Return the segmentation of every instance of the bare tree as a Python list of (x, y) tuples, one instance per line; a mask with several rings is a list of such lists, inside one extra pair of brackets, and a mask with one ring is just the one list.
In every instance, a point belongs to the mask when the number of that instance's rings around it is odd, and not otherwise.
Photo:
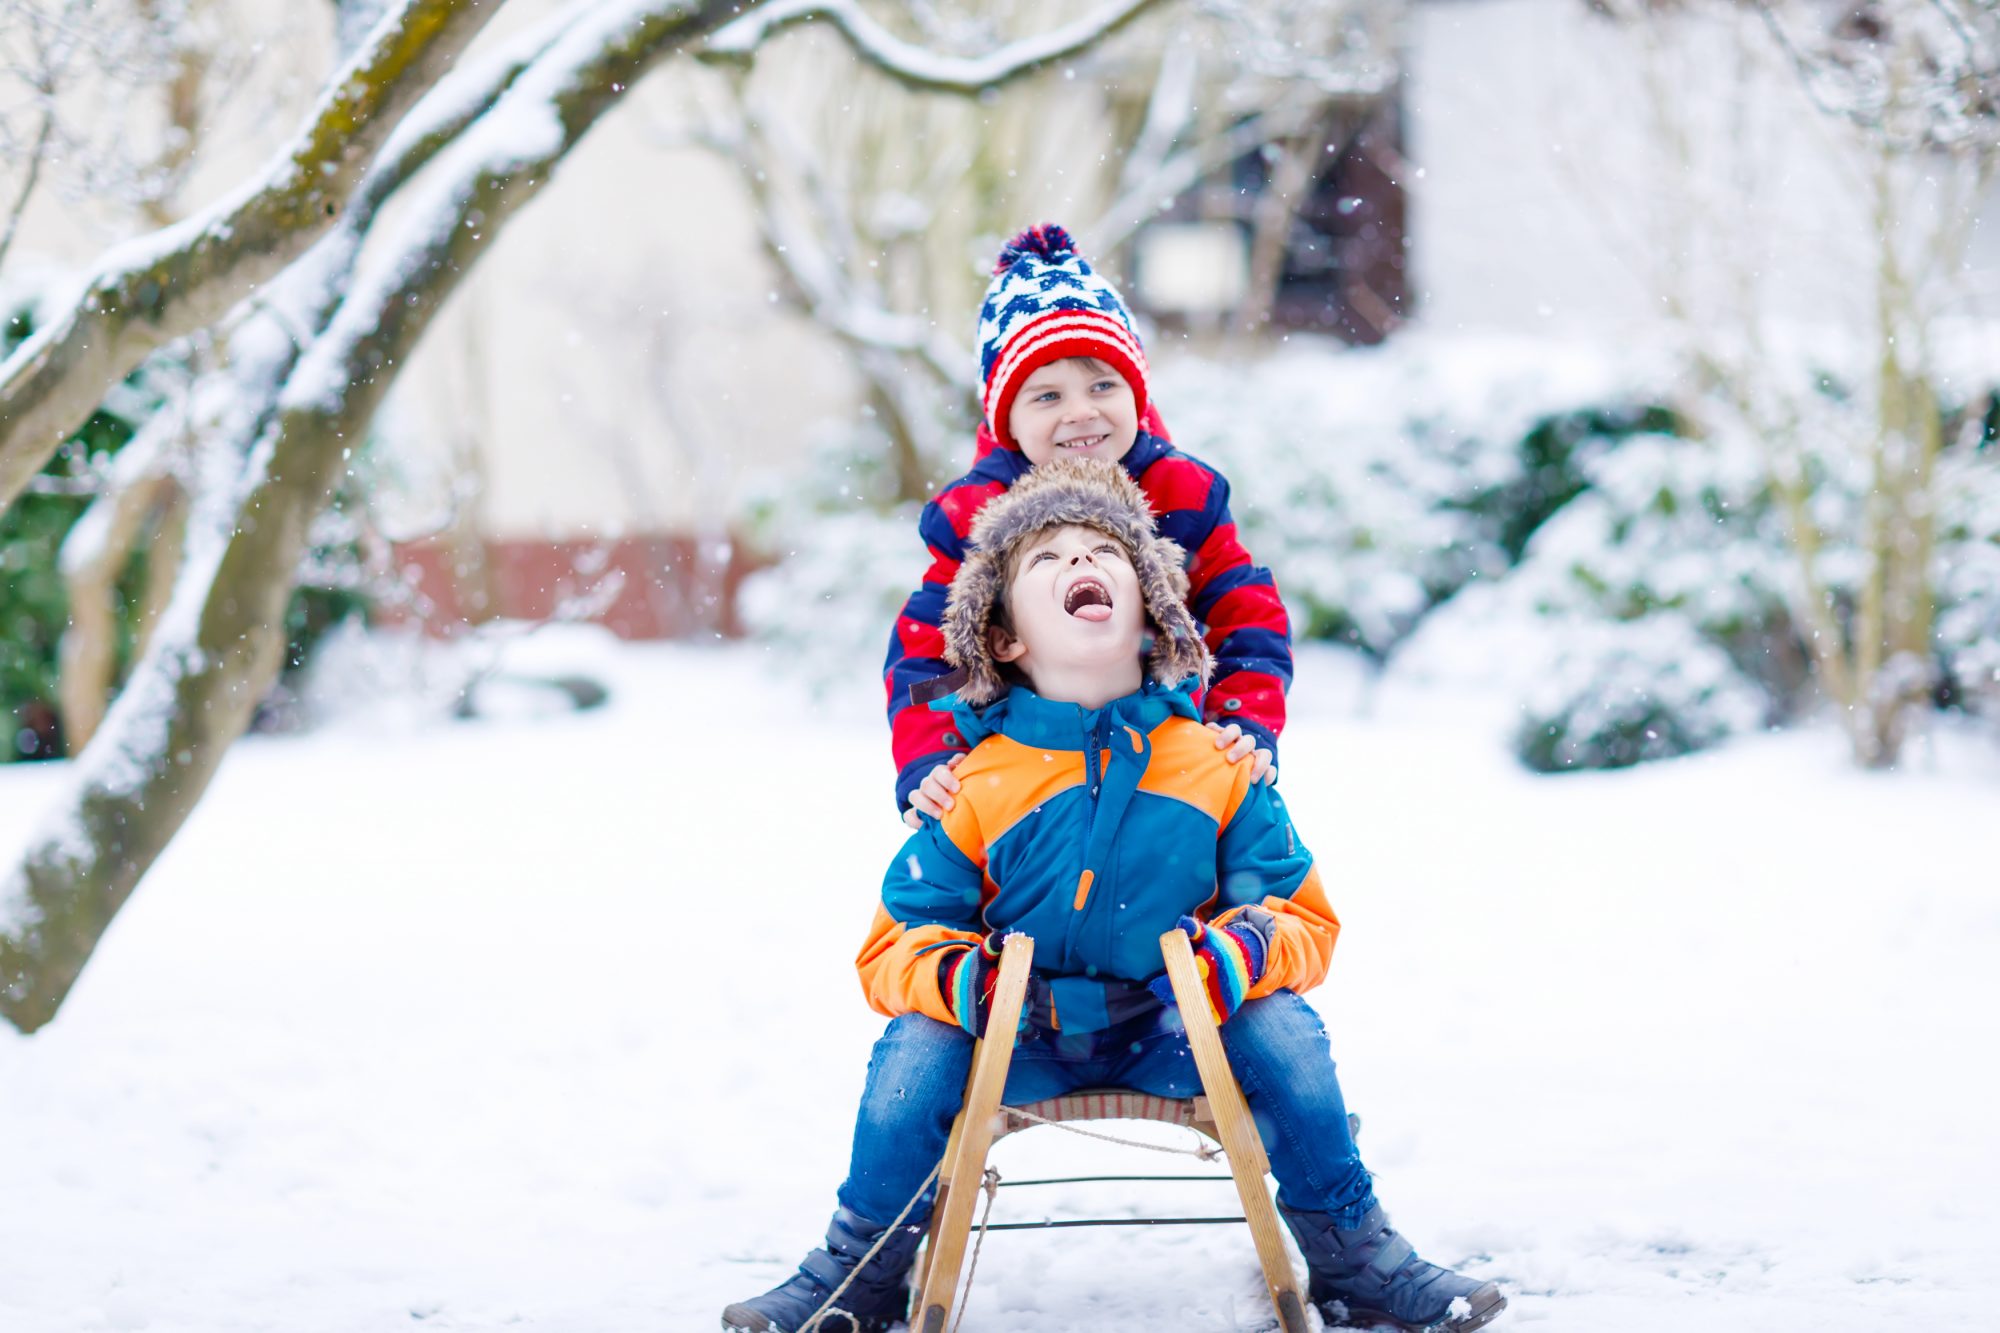
[[(703, 100), (700, 140), (736, 167), (755, 207), (765, 246), (793, 306), (844, 343), (861, 375), (870, 414), (888, 441), (900, 499), (927, 496), (954, 440), (967, 439), (977, 419), (973, 355), (952, 332), (971, 327), (993, 254), (1009, 231), (1047, 211), (1054, 196), (1097, 264), (1115, 268), (1136, 231), (1199, 181), (1253, 151), (1276, 150), (1285, 163), (1253, 218), (1255, 264), (1268, 306), (1298, 204), (1326, 157), (1326, 138), (1341, 117), (1374, 105), (1397, 76), (1393, 0), (1202, 0), (1094, 44), (1087, 53), (1052, 56), (1038, 77), (974, 105), (952, 96), (979, 76), (976, 68), (939, 69), (927, 80), (856, 84), (844, 62), (803, 44), (750, 61), (732, 45), (708, 53), (732, 61), (725, 84)], [(991, 48), (1066, 11), (1041, 0), (996, 4), (934, 0), (905, 8), (894, 31), (873, 28), (863, 40), (882, 50), (913, 41)]]
[[(1743, 10), (1723, 1), (1670, 6), (1615, 0), (1596, 6), (1619, 20), (1641, 50), (1648, 122), (1672, 192), (1665, 214), (1674, 234), (1655, 241), (1655, 287), (1700, 372), (1683, 406), (1690, 421), (1709, 430), (1730, 430), (1762, 440), (1797, 561), (1790, 601), (1820, 684), (1847, 728), (1856, 762), (1880, 768), (1896, 763), (1912, 716), (1936, 689), (1932, 649), (1938, 457), (1943, 446), (1938, 343), (1946, 320), (1965, 311), (1964, 269), (1971, 228), (2000, 154), (2000, 10), (1962, 0), (1873, 0), (1861, 5), (1771, 0)], [(1758, 173), (1800, 166), (1760, 158), (1749, 123), (1756, 71), (1789, 70), (1819, 121), (1787, 139), (1791, 152), (1810, 144), (1855, 209), (1846, 249), (1819, 256), (1836, 280), (1859, 299), (1871, 349), (1868, 367), (1843, 398), (1829, 397), (1774, 345), (1766, 255), (1769, 238), (1741, 233), (1768, 223), (1740, 205)], [(1719, 34), (1741, 68), (1729, 91), (1737, 118), (1726, 135), (1694, 127), (1695, 102), (1677, 71), (1716, 57)], [(1733, 161), (1718, 172), (1703, 139), (1716, 140)], [(1859, 568), (1838, 573), (1835, 552), (1855, 552)]]
[(255, 39), (232, 0), (0, 0), (0, 196), (6, 199), (0, 230), (0, 262), (4, 262), (21, 216), (38, 191), (51, 185), (65, 204), (106, 206), (120, 235), (118, 213), (135, 211), (150, 227), (164, 226), (179, 216), (175, 201), (196, 164), (207, 129), (244, 88), (266, 42)]
[[(969, 61), (890, 41), (848, 4), (578, 0), (473, 64), (441, 79), (445, 64), (495, 6), (402, 0), (340, 72), (306, 128), (274, 169), (216, 209), (145, 243), (137, 256), (107, 256), (73, 311), (0, 369), (0, 464), (38, 464), (48, 437), (67, 434), (129, 361), (167, 339), (219, 325), (228, 342), (226, 404), (197, 455), (185, 564), (139, 668), (68, 775), (68, 786), (15, 867), (0, 878), (0, 1013), (28, 1032), (54, 1016), (108, 924), (193, 807), (281, 664), (283, 611), (310, 530), (398, 371), (442, 304), (587, 130), (657, 63), (704, 43), (752, 53), (786, 25), (828, 20), (879, 75), (977, 96), (1089, 45), (1145, 8), (1151, 0), (1116, 0), (1097, 14)], [(394, 233), (375, 234), (389, 197), (404, 205)]]
[(140, 429), (104, 473), (102, 488), (65, 538), (58, 560), (69, 602), (70, 621), (61, 638), (58, 688), (65, 746), (72, 755), (82, 750), (100, 723), (114, 687), (120, 606), (116, 585), (140, 542), (149, 544), (148, 591), (139, 614), (139, 651), (165, 603), (180, 562), (186, 500), (180, 477), (186, 420), (184, 405), (177, 403), (162, 408)]
[(335, 76), (308, 123), (261, 177), (194, 218), (106, 254), (63, 313), (39, 330), (0, 367), (0, 505), (9, 504), (75, 426), (148, 352), (218, 321), (262, 284), (270, 281), (328, 231), (387, 134), (498, 8), (499, 0), (409, 0)]
[(84, 0), (68, 0), (53, 13), (29, 0), (5, 0), (0, 5), (0, 77), (20, 102), (0, 107), (0, 161), (21, 178), (11, 184), (10, 197), (0, 200), (0, 264), (4, 264), (22, 217), (41, 182), (43, 171), (58, 141), (57, 95), (83, 50), (83, 25), (79, 22)]

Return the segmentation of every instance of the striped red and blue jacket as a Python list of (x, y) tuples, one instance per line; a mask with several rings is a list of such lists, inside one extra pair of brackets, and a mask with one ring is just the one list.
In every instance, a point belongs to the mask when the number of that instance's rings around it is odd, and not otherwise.
[[(1173, 447), (1152, 412), (1121, 463), (1147, 494), (1160, 532), (1176, 541), (1187, 554), (1190, 608), (1215, 658), (1214, 678), (1200, 701), (1205, 720), (1237, 723), (1275, 755), (1285, 719), (1285, 693), (1293, 676), (1288, 619), (1270, 570), (1257, 565), (1239, 540), (1229, 508), (1229, 483), (1214, 467)], [(982, 426), (976, 465), (925, 505), (918, 525), (932, 561), (919, 588), (909, 596), (891, 634), (883, 673), (900, 811), (931, 768), (970, 748), (949, 715), (912, 702), (911, 687), (946, 674), (941, 623), (950, 584), (963, 559), (973, 519), (986, 502), (1008, 489), (1033, 466), (1021, 452), (998, 446)]]

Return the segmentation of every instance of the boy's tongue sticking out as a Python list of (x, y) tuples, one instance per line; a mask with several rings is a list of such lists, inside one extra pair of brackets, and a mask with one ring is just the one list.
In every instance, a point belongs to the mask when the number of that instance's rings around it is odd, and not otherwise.
[(1064, 599), (1065, 610), (1074, 618), (1097, 623), (1107, 622), (1112, 618), (1113, 604), (1111, 592), (1100, 580), (1091, 575), (1086, 574), (1078, 577), (1071, 585)]
[[(1140, 688), (1143, 678), (1140, 655), (1147, 619), (1131, 548), (1103, 529), (1076, 523), (1065, 523), (1026, 535), (1010, 563), (1015, 573), (999, 598), (997, 622), (988, 630), (993, 657), (1018, 669), (1044, 697), (1097, 706)], [(1113, 472), (1117, 465), (1080, 459), (1070, 466)]]

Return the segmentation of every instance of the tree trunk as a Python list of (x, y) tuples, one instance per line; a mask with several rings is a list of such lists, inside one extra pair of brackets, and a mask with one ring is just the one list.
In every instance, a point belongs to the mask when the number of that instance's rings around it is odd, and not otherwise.
[[(62, 572), (69, 603), (69, 620), (61, 638), (58, 689), (65, 747), (72, 756), (82, 751), (102, 720), (115, 683), (118, 618), (116, 586), (150, 518), (165, 511), (178, 484), (169, 474), (148, 470), (127, 480), (113, 480), (113, 488), (96, 500), (80, 524), (93, 518), (104, 525), (88, 549), (71, 560), (72, 547), (65, 543)], [(154, 555), (176, 563), (178, 554), (160, 551), (157, 540), (151, 545)]]
[(292, 374), (275, 420), (253, 453), (251, 485), (233, 518), (196, 537), (183, 580), (142, 666), (110, 712), (97, 743), (78, 761), (71, 790), (0, 890), (0, 1014), (26, 1033), (52, 1020), (113, 917), (195, 805), (282, 664), (284, 611), (312, 521), (330, 499), (351, 441), (362, 439), (379, 404), (437, 309), (587, 129), (661, 57), (734, 17), (727, 0), (695, 8), (666, 4), (576, 25), (523, 75), (506, 97), (546, 111), (556, 132), (524, 151), (513, 117), (498, 116), (484, 145), (476, 121), (461, 142), (457, 173), (424, 202), (437, 207), (403, 255), (382, 270), (394, 276), (379, 289), (351, 293)]
[(1273, 139), (1263, 150), (1268, 164), (1267, 183), (1257, 197), (1253, 212), (1247, 293), (1234, 321), (1233, 332), (1240, 339), (1263, 333), (1273, 316), (1293, 225), (1315, 182), (1320, 168), (1332, 162), (1322, 148), (1332, 133), (1331, 116), (1314, 122), (1301, 134)]

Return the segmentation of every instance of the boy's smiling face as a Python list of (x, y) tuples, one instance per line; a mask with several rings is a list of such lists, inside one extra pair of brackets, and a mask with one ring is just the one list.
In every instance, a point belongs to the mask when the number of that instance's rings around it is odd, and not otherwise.
[(1010, 405), (1007, 424), (1010, 435), (1031, 463), (1038, 464), (1060, 457), (1092, 457), (1118, 462), (1132, 448), (1139, 428), (1135, 397), (1125, 379), (1107, 363), (1083, 356), (1052, 361), (1031, 373)]
[(1064, 526), (1040, 533), (1019, 547), (1005, 596), (1007, 628), (996, 625), (988, 629), (993, 656), (1026, 672), (1041, 696), (1096, 707), (1139, 689), (1144, 677), (1139, 654), (1146, 623), (1146, 610), (1130, 554), (1121, 543), (1095, 528)]

